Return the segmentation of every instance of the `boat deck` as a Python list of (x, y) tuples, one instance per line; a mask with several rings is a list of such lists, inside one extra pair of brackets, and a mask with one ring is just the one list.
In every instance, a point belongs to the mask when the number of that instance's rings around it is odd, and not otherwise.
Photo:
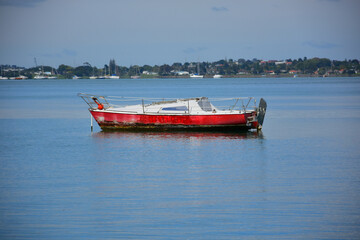
[(156, 102), (148, 104), (141, 104), (126, 106), (110, 106), (104, 109), (104, 111), (113, 112), (123, 113), (142, 114), (150, 114), (173, 115), (222, 115), (248, 113), (255, 111), (253, 110), (225, 110), (219, 109), (212, 104), (210, 102), (207, 98), (192, 98), (190, 99), (181, 99), (169, 101), (164, 101)]

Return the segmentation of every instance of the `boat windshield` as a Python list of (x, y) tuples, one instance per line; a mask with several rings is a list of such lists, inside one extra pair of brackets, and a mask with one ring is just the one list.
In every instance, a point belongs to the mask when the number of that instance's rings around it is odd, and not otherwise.
[(201, 98), (198, 102), (198, 103), (200, 107), (203, 111), (212, 111), (212, 107), (209, 100), (206, 98)]

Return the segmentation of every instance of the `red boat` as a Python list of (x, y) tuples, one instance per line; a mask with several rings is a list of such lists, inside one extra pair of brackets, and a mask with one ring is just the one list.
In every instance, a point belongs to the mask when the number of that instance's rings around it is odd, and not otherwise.
[[(208, 98), (204, 97), (181, 99), (172, 100), (141, 98), (109, 97), (79, 93), (78, 95), (90, 106), (89, 110), (95, 120), (103, 130), (114, 129), (127, 129), (176, 130), (214, 130), (237, 129), (261, 129), (263, 124), (265, 114), (267, 105), (264, 99), (261, 98), (258, 108), (256, 105), (256, 101), (253, 97), (245, 98), (240, 98), (212, 99), (212, 101), (226, 102), (233, 101), (228, 108), (222, 109), (213, 105)], [(135, 103), (137, 100), (140, 104), (131, 104), (113, 105), (108, 102), (115, 101)]]

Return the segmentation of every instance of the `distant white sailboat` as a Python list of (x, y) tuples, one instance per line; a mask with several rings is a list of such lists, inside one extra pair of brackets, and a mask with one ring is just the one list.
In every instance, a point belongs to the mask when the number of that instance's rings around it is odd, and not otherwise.
[(137, 74), (130, 77), (132, 79), (139, 79), (140, 77), (140, 72), (138, 66), (135, 66), (136, 70), (135, 74)]
[[(110, 63), (109, 65), (109, 75), (106, 76), (107, 79), (117, 79), (121, 78), (114, 73), (112, 75), (111, 70)], [(116, 71), (116, 65), (115, 67), (115, 73)]]
[(200, 76), (200, 71), (199, 62), (197, 65), (197, 72), (195, 75), (194, 73), (190, 74), (190, 78), (202, 78), (205, 76), (201, 75)]
[(112, 79), (119, 79), (120, 77), (116, 75), (112, 74), (114, 75), (112, 75), (107, 78)]
[(46, 79), (49, 77), (42, 75), (37, 75), (33, 77), (35, 78), (33, 79)]
[(203, 75), (195, 74), (190, 74), (190, 78), (203, 78)]
[(44, 75), (43, 65), (42, 68), (40, 69), (42, 69), (40, 73), (37, 74), (39, 75), (34, 76), (34, 79), (46, 79), (49, 77)]
[(106, 79), (106, 69), (104, 66), (104, 70), (103, 75), (97, 77), (96, 79)]
[(96, 79), (97, 77), (95, 75), (95, 67), (93, 67), (93, 72), (92, 76), (88, 77), (91, 79)]

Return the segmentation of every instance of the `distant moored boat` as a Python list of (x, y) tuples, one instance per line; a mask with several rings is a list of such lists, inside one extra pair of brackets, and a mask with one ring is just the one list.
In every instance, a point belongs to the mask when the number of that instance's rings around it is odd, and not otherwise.
[(204, 76), (203, 75), (195, 74), (190, 74), (190, 78), (203, 78)]
[(110, 79), (119, 79), (120, 77), (116, 75), (112, 75), (107, 77)]

